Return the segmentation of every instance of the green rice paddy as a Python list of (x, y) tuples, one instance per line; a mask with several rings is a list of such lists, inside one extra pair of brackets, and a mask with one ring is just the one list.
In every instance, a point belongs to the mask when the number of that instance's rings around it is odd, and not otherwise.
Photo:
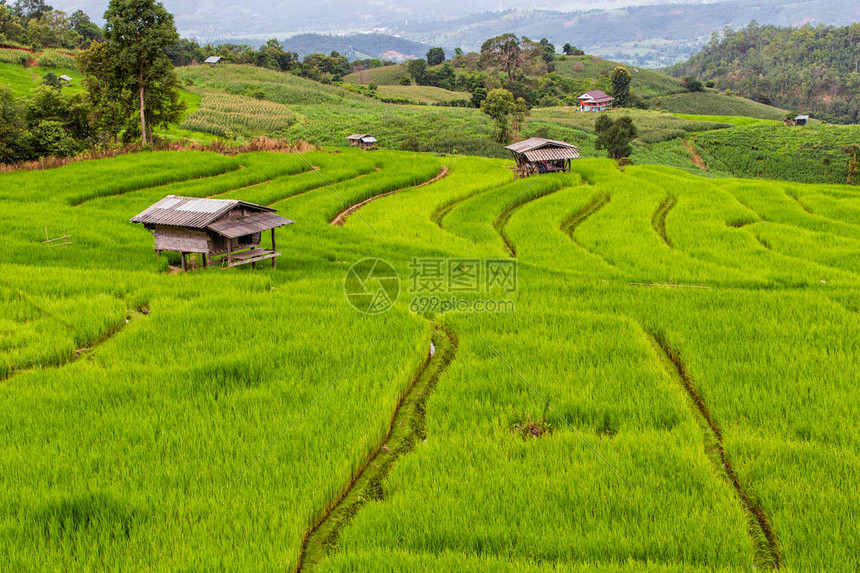
[[(306, 570), (574, 571), (853, 570), (860, 567), (860, 436), (854, 423), (860, 413), (860, 194), (856, 187), (733, 178), (709, 179), (659, 165), (618, 167), (606, 159), (576, 159), (572, 172), (515, 180), (506, 160), (334, 148), (302, 155), (275, 153), (147, 152), (57, 168), (0, 174), (0, 563), (1, 571)], [(278, 268), (196, 269), (177, 274), (178, 254), (154, 255), (152, 235), (127, 220), (168, 194), (241, 199), (272, 206), (296, 224), (277, 230)], [(516, 289), (456, 293), (471, 304), (492, 297), (513, 301), (509, 312), (415, 311), (411, 303), (415, 259), (517, 262)], [(389, 311), (370, 316), (356, 312), (343, 293), (349, 266), (370, 256), (388, 261), (400, 276), (400, 296)], [(360, 208), (342, 227), (328, 224), (336, 214), (371, 197), (393, 192)], [(48, 238), (68, 235), (69, 246), (42, 244)]]

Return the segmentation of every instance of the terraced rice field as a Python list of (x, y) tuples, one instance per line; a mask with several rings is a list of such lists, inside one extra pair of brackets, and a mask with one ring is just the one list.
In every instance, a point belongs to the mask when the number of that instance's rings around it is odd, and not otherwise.
[[(664, 167), (625, 167), (598, 158), (574, 161), (573, 172), (515, 181), (504, 160), (344, 150), (337, 153), (220, 155), (206, 152), (153, 152), (41, 171), (0, 174), (0, 411), (0, 571), (80, 570), (494, 570), (507, 571), (674, 570), (854, 570), (860, 566), (860, 439), (854, 423), (860, 413), (860, 192), (852, 187), (735, 179), (710, 180)], [(156, 200), (170, 194), (242, 199), (273, 206), (297, 224), (278, 230), (279, 268), (168, 272), (178, 257), (154, 255), (151, 235), (127, 220)], [(477, 262), (516, 262), (516, 288), (447, 292), (470, 304), (468, 311), (414, 306), (416, 260), (456, 261), (449, 273)], [(359, 314), (343, 293), (350, 267), (369, 256), (389, 262), (400, 277), (400, 295), (387, 313)], [(509, 300), (502, 313), (477, 310), (488, 298)], [(44, 246), (48, 235), (70, 234), (71, 246)], [(329, 224), (338, 214), (364, 202), (341, 226)]]

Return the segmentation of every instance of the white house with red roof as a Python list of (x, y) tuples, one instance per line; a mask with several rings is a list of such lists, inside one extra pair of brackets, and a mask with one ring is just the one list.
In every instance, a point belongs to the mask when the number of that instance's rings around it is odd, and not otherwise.
[(600, 90), (593, 90), (579, 96), (579, 111), (584, 112), (598, 112), (611, 109), (614, 98)]

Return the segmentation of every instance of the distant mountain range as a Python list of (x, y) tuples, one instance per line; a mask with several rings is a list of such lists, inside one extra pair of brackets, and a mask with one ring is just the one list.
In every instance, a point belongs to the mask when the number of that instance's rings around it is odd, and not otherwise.
[(430, 46), (425, 44), (394, 36), (375, 33), (344, 35), (328, 35), (307, 33), (294, 36), (282, 41), (283, 48), (287, 51), (293, 51), (302, 56), (315, 52), (328, 53), (336, 51), (346, 56), (351, 60), (371, 58), (381, 58), (387, 60), (399, 62), (411, 59), (424, 57)]
[[(687, 57), (710, 39), (711, 34), (728, 26), (738, 29), (755, 20), (762, 24), (790, 26), (826, 24), (843, 25), (860, 20), (860, 3), (855, 0), (737, 0), (709, 3), (693, 0), (682, 3), (655, 3), (651, 0), (559, 0), (535, 0), (526, 11), (510, 0), (441, 0), (431, 3), (373, 0), (361, 3), (348, 0), (320, 0), (316, 2), (244, 0), (240, 3), (221, 3), (210, 0), (162, 0), (174, 15), (181, 34), (205, 41), (259, 43), (275, 37), (299, 53), (340, 51), (355, 57), (380, 57), (389, 52), (405, 55), (424, 55), (427, 45), (458, 46), (470, 51), (478, 48), (485, 39), (508, 31), (538, 39), (546, 37), (558, 46), (568, 42), (590, 53), (642, 66), (665, 66)], [(107, 5), (107, 0), (61, 0), (52, 2), (55, 8), (70, 11), (80, 8), (98, 20)]]

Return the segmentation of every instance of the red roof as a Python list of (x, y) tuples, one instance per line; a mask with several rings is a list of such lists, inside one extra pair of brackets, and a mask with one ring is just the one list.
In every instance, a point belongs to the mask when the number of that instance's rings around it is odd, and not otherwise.
[(581, 102), (585, 101), (585, 102), (589, 103), (606, 103), (615, 99), (604, 92), (600, 90), (592, 90), (578, 97)]

